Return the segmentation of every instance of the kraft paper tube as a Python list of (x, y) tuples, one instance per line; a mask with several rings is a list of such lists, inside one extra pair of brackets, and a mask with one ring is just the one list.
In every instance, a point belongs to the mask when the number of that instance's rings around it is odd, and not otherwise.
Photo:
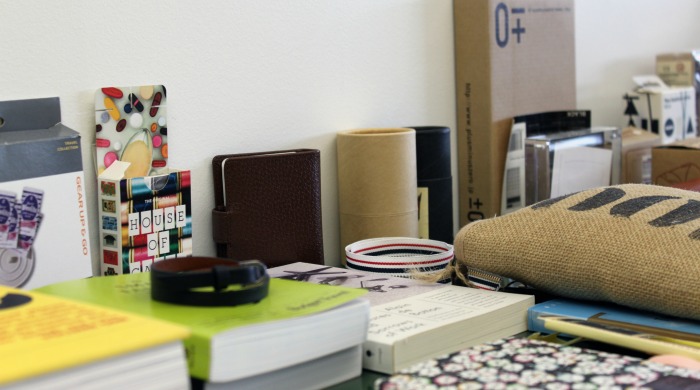
[(375, 128), (350, 130), (338, 133), (337, 142), (341, 260), (345, 263), (345, 247), (357, 241), (370, 238), (389, 237), (418, 237), (416, 145), (415, 130), (406, 128)]

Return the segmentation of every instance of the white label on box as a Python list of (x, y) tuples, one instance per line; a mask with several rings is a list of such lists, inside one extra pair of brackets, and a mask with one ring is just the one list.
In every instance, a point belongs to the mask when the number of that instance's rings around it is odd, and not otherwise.
[(153, 260), (148, 259), (146, 260), (141, 261), (141, 271), (144, 272), (150, 272), (153, 262)]
[(139, 214), (137, 213), (132, 213), (128, 215), (128, 234), (130, 237), (133, 236), (138, 235), (140, 231), (140, 221)]
[(137, 262), (129, 263), (130, 273), (133, 273), (150, 272), (151, 270), (152, 265), (153, 261), (149, 259), (145, 260), (143, 260), (139, 262)]
[(164, 222), (163, 209), (156, 209), (152, 211), (153, 229), (154, 232), (159, 232), (163, 230), (164, 230)]
[(169, 231), (162, 231), (158, 233), (159, 237), (159, 254), (166, 254), (170, 252), (170, 236)]
[(186, 214), (187, 216), (186, 209), (186, 205), (178, 205), (180, 206), (176, 206), (176, 215), (177, 213), (176, 227), (181, 228), (186, 226)]
[(145, 211), (140, 213), (141, 234), (147, 234), (152, 232), (152, 222), (151, 211)]
[(147, 244), (148, 256), (152, 257), (157, 256), (158, 256), (159, 252), (158, 250), (159, 246), (159, 237), (158, 233), (152, 233), (147, 235)]
[(164, 225), (166, 230), (172, 229), (176, 227), (175, 220), (175, 208), (173, 207), (166, 207), (164, 210)]

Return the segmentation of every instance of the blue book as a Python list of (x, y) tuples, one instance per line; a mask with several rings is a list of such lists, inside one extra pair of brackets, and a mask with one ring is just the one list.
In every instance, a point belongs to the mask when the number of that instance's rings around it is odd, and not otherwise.
[(557, 316), (592, 321), (607, 325), (614, 326), (631, 330), (687, 340), (700, 341), (700, 322), (682, 318), (668, 316), (656, 313), (638, 310), (610, 303), (584, 301), (564, 299), (555, 299), (534, 305), (528, 309), (528, 330), (544, 334), (555, 333), (554, 331), (546, 328), (542, 316)]

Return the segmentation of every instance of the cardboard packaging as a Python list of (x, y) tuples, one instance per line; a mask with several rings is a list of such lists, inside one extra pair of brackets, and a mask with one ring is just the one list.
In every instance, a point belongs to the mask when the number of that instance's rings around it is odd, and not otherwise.
[(419, 238), (430, 239), (452, 244), (454, 237), (453, 210), (453, 190), (451, 166), (451, 151), (450, 128), (443, 126), (414, 126), (413, 128), (416, 132), (416, 165), (418, 197), (418, 214)]
[(92, 276), (92, 263), (89, 241), (88, 212), (85, 196), (80, 134), (61, 123), (60, 101), (58, 97), (48, 98), (8, 101), (0, 102), (0, 190), (0, 284), (31, 289), (58, 282)]
[(639, 122), (637, 126), (660, 136), (662, 145), (697, 136), (697, 124), (695, 92), (694, 87), (669, 87), (657, 76), (638, 76), (633, 78), (638, 86), (636, 90), (627, 94), (628, 103), (625, 112), (636, 111), (639, 116)]
[(652, 180), (651, 165), (652, 167), (652, 155), (651, 148), (661, 145), (661, 140), (660, 136), (645, 130), (633, 127), (627, 127), (622, 130), (622, 173), (621, 184), (634, 183), (651, 184)]
[(687, 52), (671, 53), (664, 53), (656, 55), (656, 73), (668, 86), (679, 87), (691, 87), (695, 89), (696, 117), (700, 115), (700, 50), (692, 50)]
[(382, 237), (419, 237), (418, 219), (416, 145), (416, 130), (408, 128), (364, 128), (341, 131), (337, 135), (338, 186), (341, 262), (345, 263), (346, 247), (360, 240)]
[(538, 112), (576, 109), (574, 0), (540, 0), (536, 1), (514, 0), (505, 1), (485, 0), (455, 0), (454, 6), (457, 113), (457, 141), (459, 185), (459, 222), (461, 226), (473, 221), (498, 215), (501, 210), (501, 197), (505, 163), (513, 117)]
[(170, 169), (167, 173), (150, 176), (124, 178), (130, 163), (116, 160), (98, 178), (98, 198), (100, 233), (100, 268), (103, 275), (149, 272), (153, 262), (168, 258), (192, 256), (192, 231), (190, 177), (190, 171)]
[(682, 183), (700, 179), (700, 138), (693, 138), (675, 142), (671, 144), (663, 145), (652, 148), (652, 180), (653, 184), (665, 186), (676, 186)]

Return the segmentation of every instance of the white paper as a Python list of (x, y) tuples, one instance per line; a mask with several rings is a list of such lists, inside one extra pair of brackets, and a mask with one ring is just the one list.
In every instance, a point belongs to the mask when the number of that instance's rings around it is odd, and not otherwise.
[(504, 170), (501, 200), (501, 215), (505, 215), (524, 207), (525, 203), (525, 155), (524, 148), (526, 136), (526, 122), (519, 122), (512, 125), (511, 132)]
[(592, 188), (610, 185), (610, 181), (612, 158), (612, 151), (607, 149), (595, 147), (575, 147), (556, 150), (554, 154), (551, 189), (550, 197), (553, 198)]
[(436, 329), (446, 325), (473, 318), (501, 309), (522, 300), (523, 297), (516, 294), (507, 294), (486, 292), (482, 290), (447, 285), (435, 291), (428, 292), (380, 305), (372, 305), (368, 333), (368, 340), (386, 344), (391, 344), (432, 329)]

